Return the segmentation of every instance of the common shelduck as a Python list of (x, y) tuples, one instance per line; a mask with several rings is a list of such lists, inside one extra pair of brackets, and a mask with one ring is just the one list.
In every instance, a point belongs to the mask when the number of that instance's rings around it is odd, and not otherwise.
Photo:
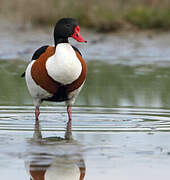
[(68, 119), (67, 128), (70, 133), (72, 129), (72, 106), (84, 83), (86, 78), (87, 71), (87, 67), (85, 62), (79, 50), (75, 47), (69, 44), (68, 39), (70, 36), (79, 42), (87, 42), (82, 37), (79, 30), (79, 26), (76, 20), (72, 18), (61, 18), (56, 24), (54, 30), (54, 40), (55, 46), (43, 46), (36, 50), (33, 55), (32, 60), (28, 66), (25, 73), (21, 76), (25, 76), (26, 82), (29, 92), (33, 99), (33, 102), (35, 106), (35, 117), (37, 122), (40, 114), (39, 107), (42, 102), (45, 101), (61, 102), (65, 101), (67, 106)]
[[(75, 141), (73, 141), (73, 144), (67, 141), (63, 138), (57, 137), (49, 137), (43, 138), (40, 127), (39, 128), (39, 123), (40, 122), (36, 121), (33, 138), (30, 142), (32, 147), (33, 144), (37, 147), (41, 146), (40, 152), (38, 148), (36, 148), (36, 150), (29, 149), (31, 150), (27, 152), (28, 156), (26, 161), (25, 162), (25, 166), (27, 171), (30, 176), (30, 180), (84, 180), (86, 172), (86, 167), (85, 162), (81, 153), (81, 145)], [(45, 150), (52, 146), (54, 150), (54, 153), (50, 153)], [(75, 149), (70, 152), (72, 153), (67, 153), (67, 152), (69, 148)], [(58, 150), (59, 151), (55, 151), (55, 149)], [(62, 148), (62, 153), (60, 152), (61, 150)], [(42, 148), (43, 146), (45, 149)]]
[[(71, 157), (70, 157), (66, 155), (62, 157), (61, 155), (52, 161), (50, 158), (48, 161), (48, 158), (49, 154), (46, 154), (44, 153), (41, 158), (41, 154), (37, 155), (38, 156), (37, 159), (33, 160), (33, 162), (30, 162), (28, 169), (28, 171), (30, 175), (30, 180), (84, 180), (86, 170), (85, 167), (83, 160), (79, 159), (72, 160)], [(42, 158), (41, 160), (39, 159)], [(52, 162), (49, 161), (51, 160)]]

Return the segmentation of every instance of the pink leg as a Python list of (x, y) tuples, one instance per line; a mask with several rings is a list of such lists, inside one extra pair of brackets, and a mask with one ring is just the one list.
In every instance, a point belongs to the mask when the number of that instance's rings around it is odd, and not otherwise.
[(38, 121), (39, 113), (40, 115), (39, 106), (36, 106), (35, 111), (35, 115), (36, 121)]
[(33, 136), (35, 140), (41, 140), (42, 138), (41, 130), (40, 127), (39, 122), (40, 121), (36, 120), (35, 125), (34, 132)]
[(67, 107), (67, 111), (69, 119), (70, 122), (72, 119), (72, 107), (68, 105)]
[(67, 124), (67, 128), (65, 136), (66, 139), (72, 139), (72, 107), (68, 105), (67, 108), (68, 117), (69, 119)]

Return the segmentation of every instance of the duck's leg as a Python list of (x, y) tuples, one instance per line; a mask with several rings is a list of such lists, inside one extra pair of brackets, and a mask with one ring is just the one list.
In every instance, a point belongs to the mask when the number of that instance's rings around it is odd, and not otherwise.
[(35, 140), (41, 140), (42, 138), (41, 130), (40, 127), (39, 122), (40, 121), (36, 120), (35, 125), (34, 132), (33, 136)]
[(72, 106), (68, 105), (67, 107), (68, 119), (67, 127), (65, 135), (65, 138), (69, 140), (72, 139)]
[(37, 122), (40, 114), (39, 108), (38, 104), (35, 108), (35, 116)]

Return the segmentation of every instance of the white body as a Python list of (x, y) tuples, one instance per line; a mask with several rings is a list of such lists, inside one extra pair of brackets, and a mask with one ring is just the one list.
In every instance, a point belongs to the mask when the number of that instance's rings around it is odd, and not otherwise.
[(80, 62), (76, 55), (76, 54), (73, 48), (67, 43), (61, 43), (63, 44), (58, 44), (56, 48), (55, 54), (48, 59), (46, 63), (46, 68), (49, 76), (53, 78), (56, 81), (61, 83), (65, 85), (68, 84), (72, 83), (75, 80), (80, 76), (82, 69), (81, 63)]
[[(45, 171), (44, 176), (44, 180), (79, 180), (81, 174), (80, 169), (76, 162), (76, 161), (69, 159), (61, 157), (57, 157), (56, 160), (55, 160), (50, 164), (49, 165)], [(26, 171), (30, 174), (31, 178), (33, 179), (33, 178), (30, 173), (30, 166), (31, 166), (30, 162), (25, 162)], [(41, 170), (41, 167), (36, 168), (34, 170), (36, 171)], [(43, 167), (42, 168), (43, 170)]]
[(26, 75), (25, 75), (27, 87), (28, 87), (29, 92), (33, 99), (33, 102), (35, 106), (39, 106), (40, 102), (41, 104), (41, 99), (43, 98), (47, 98), (52, 96), (53, 95), (47, 92), (47, 91), (43, 89), (35, 83), (33, 79), (32, 80), (31, 72), (31, 68), (33, 64), (35, 61), (35, 60), (31, 62), (28, 66), (26, 70)]
[(80, 178), (80, 170), (78, 166), (73, 162), (66, 160), (64, 162), (62, 158), (59, 162), (57, 161), (58, 162), (53, 162), (53, 164), (48, 168), (47, 169), (45, 173), (45, 180), (79, 180)]
[[(56, 81), (61, 83), (65, 85), (68, 84), (72, 83), (74, 81), (80, 76), (82, 69), (81, 63), (77, 57), (75, 52), (71, 45), (67, 43), (62, 43), (58, 45), (57, 45), (56, 49), (55, 54), (48, 59), (46, 63), (46, 68), (49, 76), (55, 80)], [(39, 106), (40, 102), (41, 104), (41, 99), (47, 98), (52, 96), (53, 95), (49, 93), (36, 84), (32, 78), (31, 73), (31, 68), (35, 60), (33, 60), (28, 66), (26, 70), (26, 81), (28, 89), (30, 93), (33, 98), (33, 102), (35, 106)], [(69, 106), (70, 105), (74, 104), (75, 100), (75, 99), (79, 93), (83, 85), (82, 86), (72, 92), (68, 95), (69, 100), (66, 102)]]

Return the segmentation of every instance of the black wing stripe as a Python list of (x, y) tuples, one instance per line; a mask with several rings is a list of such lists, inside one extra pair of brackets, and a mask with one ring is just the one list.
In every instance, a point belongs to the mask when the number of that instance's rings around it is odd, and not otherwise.
[(82, 56), (81, 51), (80, 53), (79, 49), (72, 45), (72, 48), (76, 51)]
[[(36, 50), (33, 55), (31, 60), (35, 60), (39, 58), (41, 54), (43, 54), (49, 46), (47, 45), (45, 46), (43, 46)], [(21, 77), (23, 77), (21, 78), (25, 77), (25, 73), (26, 72), (22, 73)]]
[(45, 46), (43, 46), (36, 50), (32, 57), (32, 60), (35, 60), (39, 58), (41, 54), (43, 54), (49, 46), (47, 45)]

